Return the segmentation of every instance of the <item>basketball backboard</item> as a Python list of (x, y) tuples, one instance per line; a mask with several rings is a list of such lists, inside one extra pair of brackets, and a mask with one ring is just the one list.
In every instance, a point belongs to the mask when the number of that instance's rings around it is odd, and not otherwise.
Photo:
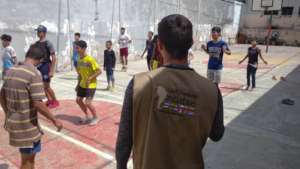
[(266, 11), (264, 10), (272, 11), (276, 11), (281, 10), (282, 6), (282, 1), (284, 0), (252, 0), (252, 10), (255, 11)]

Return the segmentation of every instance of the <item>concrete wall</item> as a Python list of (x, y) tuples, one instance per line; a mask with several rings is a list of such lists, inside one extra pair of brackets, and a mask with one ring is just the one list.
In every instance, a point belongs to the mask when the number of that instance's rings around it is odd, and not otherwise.
[[(300, 36), (300, 18), (299, 14), (300, 2), (299, 0), (283, 0), (283, 5), (281, 6), (290, 7), (290, 6), (294, 7), (293, 15), (291, 16), (283, 16), (281, 15), (281, 11), (279, 11), (279, 15), (274, 15), (273, 17), (272, 26), (277, 28), (279, 29), (273, 30), (280, 33), (280, 39), (284, 40), (289, 44), (293, 44), (297, 39), (299, 42)], [(247, 35), (247, 36), (256, 37), (267, 36), (267, 30), (269, 23), (270, 16), (266, 15), (263, 15), (264, 11), (253, 11), (252, 8), (252, 0), (249, 0), (242, 8), (242, 13), (240, 25), (241, 32)]]
[[(224, 37), (227, 41), (231, 37), (235, 37), (238, 30), (239, 18), (235, 17), (240, 15), (240, 6), (218, 0), (98, 0), (96, 5), (96, 0), (70, 0), (70, 31), (69, 27), (67, 0), (61, 0), (61, 9), (60, 28), (58, 28), (58, 22), (59, 0), (0, 0), (1, 7), (0, 14), (0, 33), (7, 33), (13, 35), (13, 41), (12, 45), (16, 48), (19, 59), (23, 59), (24, 53), (28, 48), (30, 44), (37, 40), (34, 29), (37, 25), (42, 24), (48, 27), (49, 32), (47, 36), (54, 44), (58, 49), (59, 65), (59, 70), (65, 70), (70, 68), (70, 45), (73, 38), (73, 33), (78, 31), (82, 33), (82, 39), (88, 41), (89, 45), (89, 52), (101, 62), (105, 41), (111, 39), (115, 42), (119, 34), (119, 30), (120, 26), (125, 26), (132, 38), (133, 42), (130, 48), (131, 57), (132, 59), (137, 55), (141, 53), (145, 46), (145, 40), (148, 31), (158, 29), (156, 25), (164, 16), (175, 13), (181, 13), (188, 17), (194, 24), (194, 30), (195, 41), (206, 41), (210, 39), (210, 30), (213, 25), (221, 25), (224, 29)], [(60, 31), (59, 37), (60, 41), (57, 41), (57, 36)], [(96, 6), (98, 9), (98, 15), (96, 15)], [(114, 48), (118, 48), (116, 43)]]

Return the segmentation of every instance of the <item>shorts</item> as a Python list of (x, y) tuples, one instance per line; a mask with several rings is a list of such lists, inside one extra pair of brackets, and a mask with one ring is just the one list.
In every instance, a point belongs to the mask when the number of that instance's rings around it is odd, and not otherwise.
[(120, 48), (120, 56), (123, 57), (127, 58), (128, 56), (128, 48)]
[(221, 70), (217, 70), (209, 69), (207, 71), (207, 78), (214, 83), (219, 84), (221, 81)]
[(85, 98), (89, 99), (93, 99), (95, 94), (96, 89), (83, 88), (79, 86), (77, 90), (77, 97)]
[(35, 154), (41, 152), (41, 141), (36, 141), (38, 142), (33, 143), (33, 148), (20, 148), (19, 150), (21, 154)]
[(44, 62), (40, 64), (40, 66), (39, 64), (37, 68), (40, 72), (42, 76), (43, 82), (48, 83), (50, 83), (51, 79), (49, 75), (50, 73), (50, 69), (51, 63), (49, 62)]

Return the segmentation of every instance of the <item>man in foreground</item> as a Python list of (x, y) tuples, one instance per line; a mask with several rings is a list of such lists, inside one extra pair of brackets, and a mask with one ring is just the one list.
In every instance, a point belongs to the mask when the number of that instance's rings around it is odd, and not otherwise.
[(62, 123), (57, 120), (52, 114), (42, 100), (45, 99), (45, 94), (41, 75), (35, 67), (39, 64), (44, 54), (41, 48), (37, 45), (32, 45), (26, 54), (25, 62), (8, 70), (5, 77), (3, 86), (0, 93), (0, 99), (1, 105), (5, 114), (5, 128), (8, 132), (10, 145), (19, 148), (21, 155), (21, 169), (34, 169), (35, 155), (41, 151), (41, 142), (42, 132), (38, 120), (38, 112), (44, 116), (54, 124), (59, 132), (62, 128)]
[(164, 66), (156, 70), (149, 72), (136, 75), (130, 83), (126, 91), (117, 142), (116, 151), (117, 169), (125, 169), (132, 149), (133, 151), (133, 168), (140, 169), (204, 169), (202, 150), (206, 142), (208, 137), (215, 141), (219, 141), (222, 137), (224, 132), (223, 115), (223, 104), (222, 97), (219, 90), (213, 83), (201, 76), (188, 66), (188, 51), (191, 47), (193, 43), (193, 35), (192, 24), (185, 16), (175, 14), (163, 18), (158, 27), (158, 47), (164, 59)]

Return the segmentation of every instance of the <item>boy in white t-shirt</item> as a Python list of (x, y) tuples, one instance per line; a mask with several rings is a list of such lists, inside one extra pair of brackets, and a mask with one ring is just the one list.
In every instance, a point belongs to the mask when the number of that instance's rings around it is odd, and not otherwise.
[(4, 77), (7, 71), (12, 67), (13, 67), (16, 62), (16, 53), (14, 49), (10, 44), (12, 40), (12, 37), (10, 35), (4, 34), (1, 37), (2, 45), (1, 54), (0, 54), (2, 61), (3, 64), (2, 77)]
[(123, 26), (121, 29), (121, 34), (120, 34), (118, 42), (120, 47), (120, 57), (122, 65), (122, 70), (125, 71), (127, 70), (128, 60), (128, 47), (129, 45), (132, 41), (128, 35), (126, 34), (125, 33), (126, 30)]

